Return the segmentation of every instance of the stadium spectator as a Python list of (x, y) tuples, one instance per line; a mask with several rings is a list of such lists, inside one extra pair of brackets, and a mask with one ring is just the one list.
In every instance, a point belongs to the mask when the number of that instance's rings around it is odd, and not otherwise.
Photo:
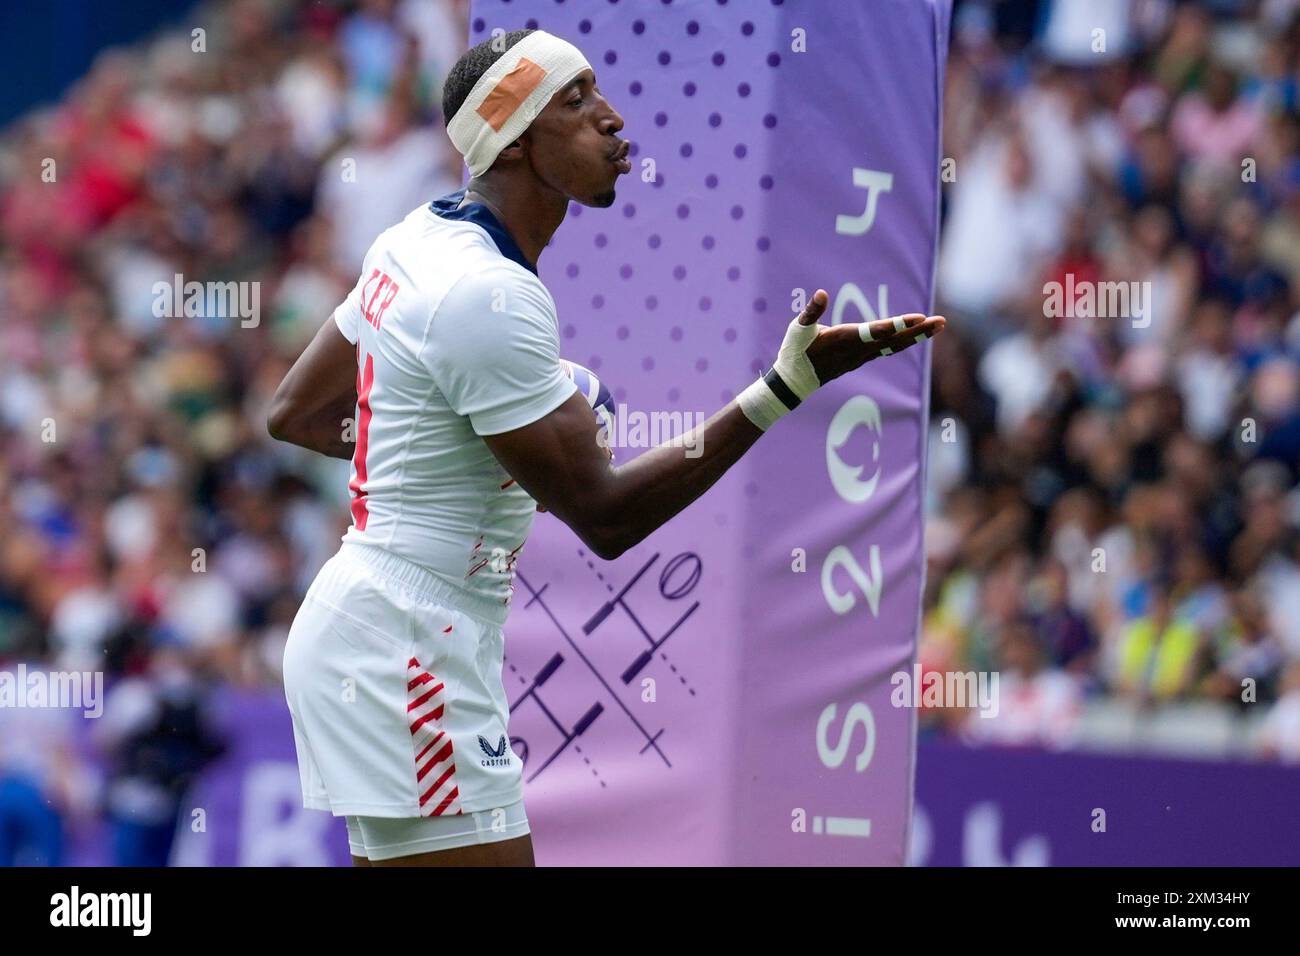
[[(1086, 4), (1041, 3), (1040, 33), (1026, 45), (998, 28), (1025, 21), (1011, 10), (970, 0), (957, 5), (945, 103), (945, 154), (954, 160), (938, 269), (940, 303), (958, 333), (936, 344), (929, 500), (929, 570), (921, 658), (957, 671), (994, 665), (998, 634), (1032, 634), (1047, 665), (1078, 676), (1086, 693), (1158, 701), (1216, 700), (1237, 713), (1275, 705), (1281, 676), (1297, 660), (1300, 576), (1296, 561), (1300, 465), (1300, 304), (1295, 237), (1300, 229), (1300, 140), (1292, 106), (1300, 70), (1300, 12), (1295, 5), (1141, 3), (1087, 10), (1109, 22), (1105, 55), (1091, 56), (1070, 27)], [(1051, 283), (1099, 291), (1109, 282), (1131, 283), (1148, 297), (1146, 309), (1055, 311), (1047, 306)], [(1255, 705), (1242, 698), (1244, 680), (1259, 694)], [(1070, 661), (1062, 648), (1088, 648)]]

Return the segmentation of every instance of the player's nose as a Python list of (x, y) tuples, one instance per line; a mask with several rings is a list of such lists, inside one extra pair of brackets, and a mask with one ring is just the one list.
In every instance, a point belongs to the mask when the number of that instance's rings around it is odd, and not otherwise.
[(601, 120), (602, 132), (608, 135), (618, 134), (624, 127), (624, 121), (621, 115), (612, 106), (608, 106), (606, 115)]

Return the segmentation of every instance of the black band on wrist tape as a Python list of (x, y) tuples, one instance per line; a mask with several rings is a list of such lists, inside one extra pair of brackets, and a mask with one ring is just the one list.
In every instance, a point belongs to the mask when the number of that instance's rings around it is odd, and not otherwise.
[(781, 378), (774, 368), (764, 374), (763, 379), (777, 397), (788, 409), (793, 410), (799, 405), (801, 400), (797, 396)]

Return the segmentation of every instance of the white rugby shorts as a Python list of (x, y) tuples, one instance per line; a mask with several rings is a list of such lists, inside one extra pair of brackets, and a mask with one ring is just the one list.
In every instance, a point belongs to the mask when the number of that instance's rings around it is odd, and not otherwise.
[(456, 589), (427, 570), (377, 547), (347, 543), (318, 572), (291, 627), (284, 656), (284, 684), (293, 724), (304, 806), (343, 816), (393, 818), (446, 817), (510, 807), (523, 799), (522, 763), (509, 747), (508, 704), (502, 683), (504, 640), (502, 627), (455, 607)]

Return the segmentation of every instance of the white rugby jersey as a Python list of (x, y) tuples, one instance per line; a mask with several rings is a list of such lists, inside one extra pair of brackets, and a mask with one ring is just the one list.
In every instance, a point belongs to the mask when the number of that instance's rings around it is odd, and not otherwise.
[(469, 609), (504, 620), (513, 587), (514, 565), (535, 516), (535, 502), (507, 473), (480, 438), (530, 424), (557, 408), (575, 392), (574, 382), (561, 370), (557, 315), (553, 299), (512, 238), (486, 206), (475, 202), (458, 209), (464, 189), (422, 206), (379, 236), (365, 257), (361, 278), (333, 317), (343, 335), (357, 347), (356, 447), (351, 468), (352, 524), (342, 540), (380, 547), (425, 567), (466, 592)]

